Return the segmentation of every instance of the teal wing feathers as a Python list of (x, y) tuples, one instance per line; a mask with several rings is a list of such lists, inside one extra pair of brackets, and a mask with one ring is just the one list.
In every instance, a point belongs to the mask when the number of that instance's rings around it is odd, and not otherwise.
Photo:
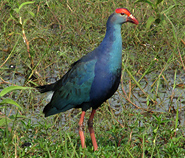
[(80, 62), (75, 64), (63, 77), (57, 85), (57, 82), (54, 88), (55, 90), (52, 98), (49, 104), (45, 107), (44, 112), (46, 116), (48, 116), (61, 112), (63, 112), (70, 109), (82, 104), (85, 102), (89, 102), (90, 100), (90, 94), (91, 86), (93, 82), (95, 74), (94, 70), (95, 70), (96, 59), (85, 62)]

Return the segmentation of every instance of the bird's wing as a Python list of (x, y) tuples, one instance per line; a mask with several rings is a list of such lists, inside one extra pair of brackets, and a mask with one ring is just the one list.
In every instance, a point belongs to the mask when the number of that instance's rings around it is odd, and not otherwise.
[(73, 66), (63, 77), (55, 86), (55, 91), (51, 100), (50, 105), (50, 106), (54, 107), (59, 110), (65, 111), (81, 104), (84, 102), (89, 102), (90, 100), (90, 94), (91, 86), (95, 76), (95, 69), (96, 59), (84, 62), (80, 62), (74, 65)]

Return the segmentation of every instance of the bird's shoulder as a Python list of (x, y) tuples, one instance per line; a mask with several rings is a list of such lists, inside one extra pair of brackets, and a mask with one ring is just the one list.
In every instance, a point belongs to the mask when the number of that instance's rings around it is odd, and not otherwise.
[(91, 83), (92, 82), (95, 75), (94, 72), (95, 66), (97, 61), (96, 57), (94, 57), (90, 54), (91, 55), (87, 54), (87, 55), (83, 57), (77, 61), (73, 63), (68, 71), (61, 79), (56, 82), (54, 90), (57, 91), (63, 90), (65, 88), (69, 85), (72, 85), (69, 87), (74, 88), (72, 87), (77, 87), (83, 84), (83, 85), (87, 85), (87, 83), (89, 87)]

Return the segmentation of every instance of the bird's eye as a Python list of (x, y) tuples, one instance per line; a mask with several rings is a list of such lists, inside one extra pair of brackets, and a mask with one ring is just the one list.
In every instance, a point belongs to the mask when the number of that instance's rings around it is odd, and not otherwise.
[(121, 13), (121, 15), (124, 15), (126, 13)]

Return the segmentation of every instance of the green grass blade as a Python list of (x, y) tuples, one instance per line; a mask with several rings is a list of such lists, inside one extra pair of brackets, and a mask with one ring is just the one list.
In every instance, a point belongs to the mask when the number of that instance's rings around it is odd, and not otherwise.
[(29, 1), (27, 2), (22, 3), (19, 7), (19, 12), (20, 10), (24, 5), (36, 3), (33, 1)]
[(144, 91), (142, 87), (139, 83), (134, 77), (128, 69), (126, 69), (127, 72), (131, 78), (140, 89), (150, 100), (154, 102), (154, 100), (149, 96), (151, 95), (149, 95)]
[(31, 87), (14, 86), (10, 86), (5, 88), (0, 92), (0, 97), (2, 97), (6, 94), (12, 91), (17, 90), (22, 90), (31, 89), (35, 89)]
[(0, 105), (7, 104), (11, 104), (16, 106), (22, 111), (23, 110), (21, 106), (16, 102), (13, 100), (9, 98), (5, 99), (3, 99), (0, 103)]

